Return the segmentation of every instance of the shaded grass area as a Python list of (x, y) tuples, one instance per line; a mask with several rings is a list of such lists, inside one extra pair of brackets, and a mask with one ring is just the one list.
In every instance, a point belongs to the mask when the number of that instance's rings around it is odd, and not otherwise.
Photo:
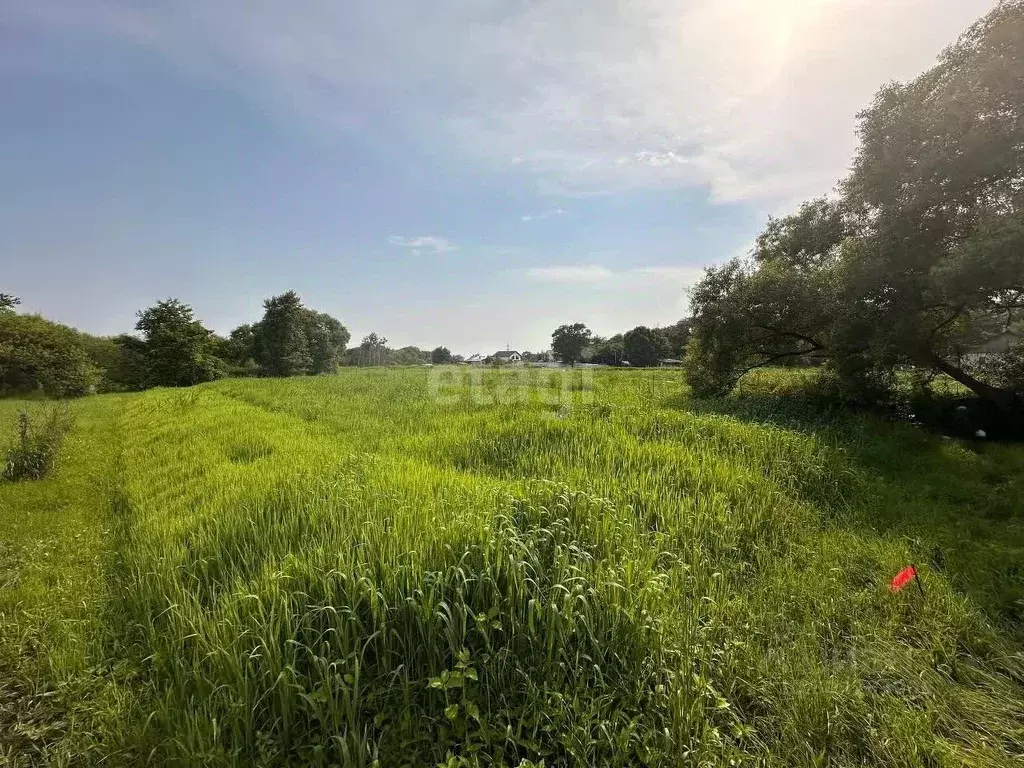
[(929, 433), (908, 424), (892, 423), (834, 408), (804, 394), (813, 377), (811, 373), (767, 369), (749, 377), (732, 397), (695, 402), (676, 394), (666, 397), (665, 405), (690, 412), (726, 415), (749, 424), (775, 426), (828, 443), (850, 477), (856, 479), (855, 503), (843, 505), (844, 520), (849, 524), (904, 539), (914, 560), (944, 574), (957, 589), (971, 596), (1000, 625), (1024, 640), (1024, 449), (1019, 445), (972, 440), (964, 441)]
[[(82, 697), (93, 718), (81, 738), (55, 733), (55, 745), (83, 744), (109, 762), (208, 765), (1014, 765), (1024, 758), (1024, 670), (1010, 561), (1015, 556), (1020, 449), (981, 450), (866, 417), (784, 420), (739, 398), (710, 404), (685, 401), (678, 372), (601, 371), (534, 378), (516, 371), (488, 371), (481, 380), (420, 370), (363, 370), (304, 380), (226, 381), (190, 390), (157, 390), (126, 399), (93, 398), (77, 438), (105, 444), (95, 455), (74, 454), (55, 479), (83, 510), (60, 517), (67, 529), (93, 505), (99, 541), (82, 593), (102, 603), (105, 631), (81, 623), (84, 652), (51, 660), (50, 676), (105, 681)], [(959, 535), (970, 543), (934, 562), (924, 557), (994, 479), (1002, 491), (983, 495), (984, 518)], [(890, 575), (915, 558), (925, 573), (927, 596), (885, 590)], [(92, 497), (74, 483), (79, 472), (102, 474), (106, 487)], [(80, 672), (91, 647), (100, 649), (96, 674)], [(25, 496), (17, 504), (30, 512), (46, 502)], [(11, 626), (35, 626), (23, 612)], [(917, 528), (901, 528), (907, 508)], [(21, 538), (40, 538), (39, 525)]]

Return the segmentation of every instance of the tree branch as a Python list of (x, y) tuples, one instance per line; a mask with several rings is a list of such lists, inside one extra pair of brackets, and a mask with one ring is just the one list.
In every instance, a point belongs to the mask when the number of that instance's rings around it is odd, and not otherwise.
[(779, 335), (801, 340), (812, 345), (813, 349), (794, 354), (804, 354), (808, 351), (822, 350), (827, 348), (817, 340), (811, 337), (792, 331), (786, 331), (766, 325), (755, 325), (754, 327)]

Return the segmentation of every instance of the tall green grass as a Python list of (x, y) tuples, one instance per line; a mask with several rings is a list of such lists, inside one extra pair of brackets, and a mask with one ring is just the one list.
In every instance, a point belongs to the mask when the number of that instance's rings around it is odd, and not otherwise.
[[(763, 413), (726, 413), (738, 403), (689, 403), (676, 372), (549, 373), (432, 371), (356, 370), (314, 379), (227, 381), (188, 390), (155, 390), (112, 405), (103, 449), (113, 451), (102, 513), (106, 515), (104, 627), (92, 633), (101, 656), (131, 671), (114, 687), (134, 702), (134, 711), (105, 709), (107, 762), (201, 765), (907, 765), (1013, 765), (1024, 758), (1024, 681), (1014, 559), (1022, 554), (1020, 448), (971, 448), (865, 417), (782, 426)], [(912, 560), (921, 568), (927, 592), (888, 593), (890, 575)], [(951, 515), (963, 519), (960, 552), (949, 545)], [(1001, 493), (980, 494), (986, 483), (998, 483)]]

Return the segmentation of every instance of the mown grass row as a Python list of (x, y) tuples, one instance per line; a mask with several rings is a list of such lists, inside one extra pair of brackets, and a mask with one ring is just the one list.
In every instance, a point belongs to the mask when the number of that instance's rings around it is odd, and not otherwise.
[(673, 381), (608, 371), (585, 388), (565, 387), (576, 406), (523, 380), (488, 381), (492, 400), (470, 390), (438, 400), (424, 371), (359, 371), (328, 379), (223, 383), (186, 392), (149, 392), (125, 408), (119, 497), (120, 615), (155, 711), (144, 737), (162, 760), (196, 764), (499, 765), (877, 764), (1012, 765), (1024, 752), (1020, 646), (939, 573), (925, 567), (928, 594), (888, 594), (887, 578), (910, 559), (913, 544), (857, 525), (885, 483), (833, 439), (660, 406)]
[[(134, 717), (138, 701), (127, 680), (124, 661), (109, 653), (107, 613), (111, 598), (104, 572), (116, 556), (111, 547), (108, 509), (120, 441), (116, 429), (116, 416), (126, 399), (120, 396), (77, 400), (69, 407), (73, 427), (62, 444), (53, 473), (40, 480), (0, 483), (0, 766), (95, 764), (136, 740)], [(51, 405), (0, 400), (0, 452), (17, 443), (17, 416), (25, 408), (33, 418), (44, 419)]]

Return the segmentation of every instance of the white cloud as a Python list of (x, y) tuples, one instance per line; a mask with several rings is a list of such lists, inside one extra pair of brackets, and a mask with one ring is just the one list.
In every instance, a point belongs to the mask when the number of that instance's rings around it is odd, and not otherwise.
[(425, 251), (431, 254), (436, 255), (458, 250), (457, 246), (445, 238), (436, 236), (426, 236), (406, 237), (391, 235), (388, 239), (388, 243), (394, 246), (411, 249), (414, 255), (420, 255)]
[(97, 29), (162, 52), (191, 73), (238, 89), (285, 119), (299, 113), (328, 128), (375, 136), (381, 122), (495, 166), (531, 174), (542, 191), (576, 195), (611, 193), (631, 189), (706, 186), (715, 201), (788, 201), (828, 191), (847, 166), (854, 144), (854, 116), (885, 81), (916, 75), (967, 25), (993, 5), (993, 0), (598, 0), (582, 5), (562, 1), (450, 0), (353, 4), (310, 0), (292, 8), (273, 0), (192, 0), (128, 7), (114, 0), (22, 2), (14, 11), (52, 24)]
[(542, 220), (553, 217), (559, 217), (565, 215), (566, 212), (561, 208), (554, 208), (534, 214), (528, 213), (521, 216), (521, 221), (527, 223), (536, 220)]

